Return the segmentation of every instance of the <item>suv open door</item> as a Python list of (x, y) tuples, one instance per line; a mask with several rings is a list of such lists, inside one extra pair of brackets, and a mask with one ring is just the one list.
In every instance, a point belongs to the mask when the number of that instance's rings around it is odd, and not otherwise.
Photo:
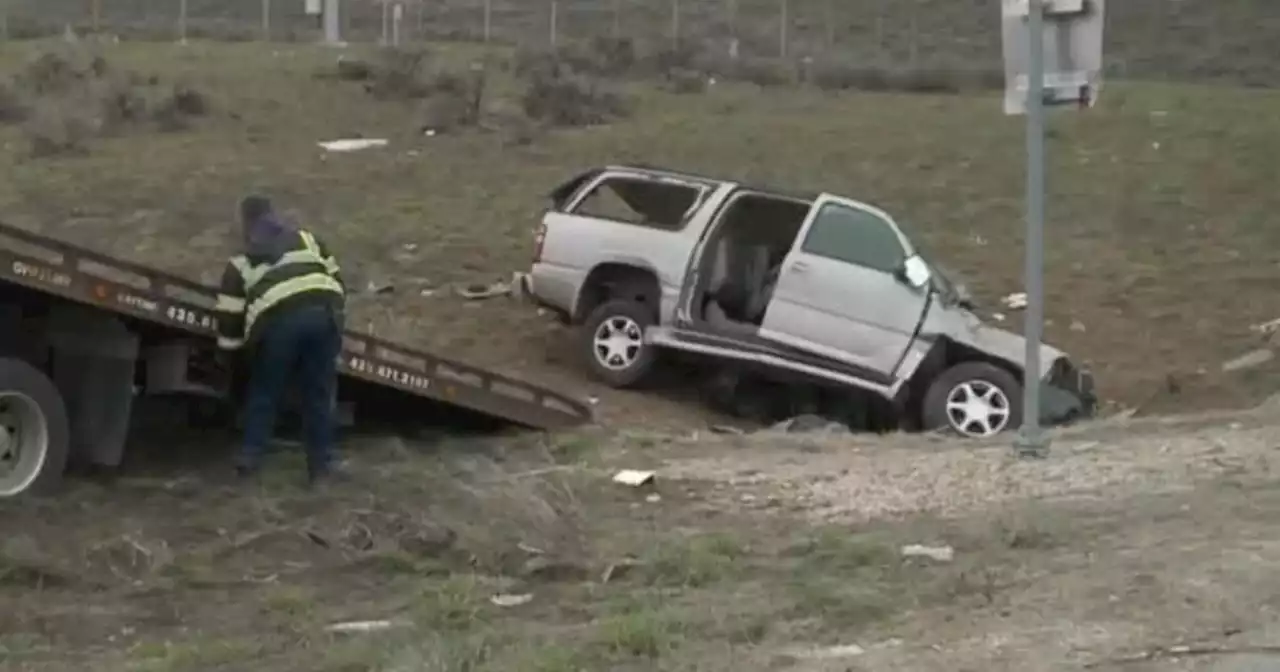
[(795, 243), (784, 261), (759, 333), (760, 337), (838, 361), (863, 373), (869, 381), (888, 384), (915, 337), (930, 300), (927, 282), (918, 287), (904, 273), (915, 253), (909, 241), (886, 213), (866, 204), (824, 193), (815, 201)]

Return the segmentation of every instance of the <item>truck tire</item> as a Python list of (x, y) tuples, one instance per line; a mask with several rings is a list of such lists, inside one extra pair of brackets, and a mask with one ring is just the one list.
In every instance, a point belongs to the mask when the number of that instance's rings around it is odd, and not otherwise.
[(21, 360), (0, 357), (0, 498), (47, 492), (61, 482), (67, 463), (69, 447), (69, 420), (62, 397), (51, 380), (37, 369)]
[(1009, 429), (1020, 426), (1022, 419), (1022, 387), (1015, 376), (1003, 368), (984, 362), (963, 362), (946, 370), (931, 383), (925, 396), (921, 413), (924, 430), (944, 430), (969, 438), (987, 438)]
[(581, 347), (588, 366), (594, 376), (613, 388), (628, 388), (640, 385), (652, 371), (657, 361), (657, 348), (643, 342), (644, 330), (657, 321), (652, 308), (629, 300), (615, 299), (604, 303), (593, 310), (583, 324)]

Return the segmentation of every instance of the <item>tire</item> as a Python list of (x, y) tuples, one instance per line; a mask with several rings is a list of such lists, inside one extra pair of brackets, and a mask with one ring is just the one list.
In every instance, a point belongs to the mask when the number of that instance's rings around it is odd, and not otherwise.
[[(613, 388), (628, 388), (640, 386), (653, 370), (657, 362), (657, 348), (643, 342), (643, 333), (646, 328), (656, 323), (656, 317), (652, 309), (640, 303), (620, 299), (607, 301), (593, 310), (584, 322), (581, 337), (581, 350), (591, 374)], [(613, 344), (612, 351), (602, 342), (610, 333), (620, 336)]]
[[(931, 383), (923, 401), (921, 412), (924, 431), (943, 430), (969, 438), (987, 438), (1021, 425), (1023, 415), (1022, 402), (1022, 386), (1012, 373), (995, 365), (983, 362), (964, 362), (947, 369)], [(978, 406), (966, 410), (962, 406), (953, 413), (949, 408), (953, 402), (962, 402), (967, 398), (983, 399), (991, 413), (983, 414)]]
[(0, 362), (0, 499), (22, 495), (46, 493), (60, 484), (67, 464), (69, 448), (69, 420), (63, 399), (52, 381), (40, 371), (23, 361), (4, 357)]

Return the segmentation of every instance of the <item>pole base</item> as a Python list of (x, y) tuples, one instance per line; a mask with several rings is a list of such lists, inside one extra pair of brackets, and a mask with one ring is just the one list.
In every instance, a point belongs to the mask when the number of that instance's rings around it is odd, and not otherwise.
[(1029, 433), (1025, 427), (1018, 434), (1014, 441), (1013, 446), (1016, 456), (1022, 459), (1044, 459), (1048, 457), (1050, 446), (1050, 439), (1043, 431), (1038, 429)]

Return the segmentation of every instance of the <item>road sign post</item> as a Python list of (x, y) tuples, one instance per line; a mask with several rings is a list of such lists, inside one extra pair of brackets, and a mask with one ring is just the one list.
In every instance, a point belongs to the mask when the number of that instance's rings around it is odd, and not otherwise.
[(1041, 347), (1044, 318), (1043, 285), (1043, 239), (1046, 193), (1045, 129), (1047, 108), (1060, 105), (1093, 106), (1101, 83), (1104, 0), (1002, 0), (1002, 37), (1006, 81), (1005, 114), (1026, 116), (1026, 197), (1025, 286), (1027, 298), (1024, 333), (1026, 344), (1024, 367), (1023, 424), (1013, 447), (1020, 457), (1045, 457), (1050, 443), (1040, 424)]

